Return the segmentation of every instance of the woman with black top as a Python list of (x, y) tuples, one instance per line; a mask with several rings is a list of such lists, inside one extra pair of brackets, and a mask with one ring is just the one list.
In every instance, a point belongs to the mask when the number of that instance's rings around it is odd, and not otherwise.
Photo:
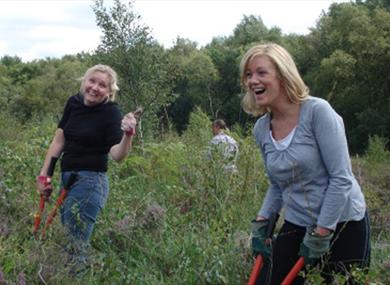
[(89, 242), (97, 216), (105, 204), (109, 193), (108, 179), (106, 174), (108, 158), (108, 153), (115, 161), (119, 162), (125, 158), (130, 151), (137, 121), (133, 113), (128, 113), (123, 119), (117, 105), (114, 101), (116, 91), (119, 90), (117, 83), (117, 76), (114, 70), (108, 66), (99, 64), (88, 69), (81, 79), (80, 93), (70, 97), (67, 102), (53, 139), (46, 154), (45, 160), (37, 181), (38, 189), (43, 195), (48, 186), (43, 183), (48, 174), (48, 170), (51, 159), (61, 157), (61, 176), (63, 185), (67, 182), (72, 172), (76, 172), (78, 177), (76, 182), (71, 188), (61, 210), (61, 220), (66, 232), (70, 236), (69, 249), (70, 259), (76, 262), (85, 263), (85, 250)]

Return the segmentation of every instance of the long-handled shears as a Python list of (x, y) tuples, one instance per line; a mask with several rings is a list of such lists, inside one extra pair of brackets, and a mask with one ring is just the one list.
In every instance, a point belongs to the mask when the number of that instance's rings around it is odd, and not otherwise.
[(282, 282), (281, 285), (290, 285), (294, 280), (298, 274), (304, 266), (304, 257), (301, 256), (298, 260), (285, 278)]
[(44, 226), (41, 234), (42, 238), (44, 238), (46, 234), (47, 229), (52, 222), (57, 213), (58, 208), (62, 205), (69, 191), (72, 186), (76, 181), (78, 177), (78, 175), (76, 172), (72, 172), (69, 178), (64, 187), (60, 190), (60, 194), (56, 201), (56, 202), (54, 206), (50, 212), (47, 218), (46, 222)]
[(46, 188), (44, 193), (40, 193), (40, 198), (39, 207), (37, 212), (34, 216), (34, 221), (33, 234), (36, 236), (38, 230), (40, 225), (43, 212), (44, 212), (45, 204), (52, 191), (51, 183), (51, 179), (53, 175), (55, 167), (55, 165), (58, 159), (57, 157), (52, 157), (48, 168), (47, 175), (43, 177), (44, 181), (42, 181), (43, 184)]
[[(57, 213), (58, 208), (62, 205), (70, 189), (77, 179), (78, 175), (76, 172), (72, 172), (68, 180), (64, 186), (60, 191), (59, 197), (58, 197), (54, 206), (50, 212), (48, 216), (44, 226), (41, 233), (41, 237), (44, 238), (47, 230), (49, 226), (52, 222)], [(37, 234), (41, 221), (45, 206), (45, 202), (47, 201), (48, 196), (45, 192), (44, 194), (40, 194), (40, 201), (39, 208), (38, 212), (34, 216), (34, 223), (33, 234), (37, 239)], [(46, 186), (50, 186), (52, 176), (54, 172), (55, 164), (58, 158), (52, 157), (50, 163), (48, 170), (47, 181), (43, 184)], [(47, 188), (47, 191), (52, 191), (52, 188)]]

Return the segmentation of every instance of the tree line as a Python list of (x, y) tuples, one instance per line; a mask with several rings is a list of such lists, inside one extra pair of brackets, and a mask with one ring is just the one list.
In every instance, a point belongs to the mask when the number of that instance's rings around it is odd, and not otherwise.
[(79, 84), (77, 80), (89, 66), (98, 63), (108, 64), (118, 72), (120, 87), (118, 101), (124, 113), (141, 105), (146, 110), (141, 123), (142, 134), (147, 137), (154, 137), (168, 131), (183, 132), (188, 124), (190, 113), (198, 106), (212, 118), (223, 118), (231, 125), (237, 124), (249, 130), (256, 118), (248, 117), (241, 109), (240, 103), (244, 90), (240, 85), (238, 67), (241, 56), (249, 47), (262, 42), (275, 42), (287, 48), (293, 56), (304, 79), (311, 91), (311, 95), (324, 98), (329, 101), (344, 119), (351, 153), (361, 153), (366, 150), (370, 137), (379, 136), (387, 143), (390, 137), (390, 88), (390, 0), (371, 0), (332, 4), (327, 13), (323, 12), (316, 24), (307, 35), (284, 34), (279, 27), (266, 28), (260, 16), (246, 14), (234, 29), (231, 35), (213, 38), (210, 43), (203, 47), (191, 40), (178, 37), (172, 47), (166, 49), (152, 37), (150, 29), (134, 11), (132, 1), (124, 3), (120, 0), (115, 0), (111, 7), (106, 7), (103, 0), (95, 0), (92, 8), (95, 14), (97, 26), (104, 32), (101, 41), (95, 52), (64, 56), (60, 59), (49, 58), (24, 62), (16, 56), (4, 55), (0, 60), (0, 112), (22, 123), (34, 119), (39, 119), (47, 116), (60, 117), (66, 98), (78, 91)]

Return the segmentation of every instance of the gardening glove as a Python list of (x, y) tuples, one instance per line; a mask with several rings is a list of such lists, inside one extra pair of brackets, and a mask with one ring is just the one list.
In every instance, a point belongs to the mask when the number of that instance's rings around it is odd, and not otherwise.
[(255, 257), (259, 254), (261, 254), (263, 258), (270, 258), (271, 254), (271, 242), (269, 241), (269, 237), (267, 237), (267, 230), (269, 222), (268, 220), (264, 220), (258, 221), (254, 220), (251, 222), (252, 236), (252, 248), (253, 254)]
[(51, 194), (53, 190), (51, 182), (51, 177), (42, 175), (41, 175), (37, 177), (37, 189), (39, 193), (44, 199), (46, 201), (48, 201)]
[(325, 254), (330, 251), (330, 243), (333, 236), (333, 232), (325, 236), (321, 236), (315, 233), (313, 227), (308, 227), (306, 232), (302, 243), (299, 251), (299, 255), (304, 257), (305, 264), (314, 265), (318, 259)]

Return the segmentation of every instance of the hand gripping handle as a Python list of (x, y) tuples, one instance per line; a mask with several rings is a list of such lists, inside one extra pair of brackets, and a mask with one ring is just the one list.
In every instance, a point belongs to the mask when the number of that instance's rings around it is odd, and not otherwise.
[[(51, 189), (46, 189), (44, 194), (40, 194), (40, 199), (38, 212), (34, 215), (34, 222), (33, 233), (35, 236), (39, 228), (41, 221), (41, 217), (45, 207), (45, 201), (47, 200), (51, 193)], [(51, 181), (51, 177), (52, 177), (54, 173), (55, 165), (58, 159), (57, 157), (51, 157), (50, 163), (47, 171), (47, 175), (45, 176), (40, 176), (37, 178), (41, 180), (40, 181), (46, 187), (50, 185)]]
[[(252, 269), (248, 283), (248, 285), (254, 285), (259, 275), (264, 262), (263, 258), (259, 253), (256, 258), (255, 263)], [(273, 213), (270, 215), (266, 233), (267, 238), (271, 239), (272, 238), (272, 234), (276, 225), (279, 216), (277, 212)]]
[(77, 181), (78, 175), (76, 172), (72, 172), (68, 180), (63, 188), (61, 189), (60, 194), (53, 208), (49, 214), (41, 234), (42, 238), (45, 238), (46, 232), (49, 226), (52, 222), (57, 213), (57, 209), (62, 205), (67, 195), (69, 190), (76, 181)]
[[(142, 107), (138, 107), (133, 113), (135, 118), (138, 120), (143, 114), (144, 110)], [(126, 136), (130, 137), (134, 135), (135, 135), (135, 129), (131, 128), (133, 129), (129, 129), (131, 130), (125, 132)]]

